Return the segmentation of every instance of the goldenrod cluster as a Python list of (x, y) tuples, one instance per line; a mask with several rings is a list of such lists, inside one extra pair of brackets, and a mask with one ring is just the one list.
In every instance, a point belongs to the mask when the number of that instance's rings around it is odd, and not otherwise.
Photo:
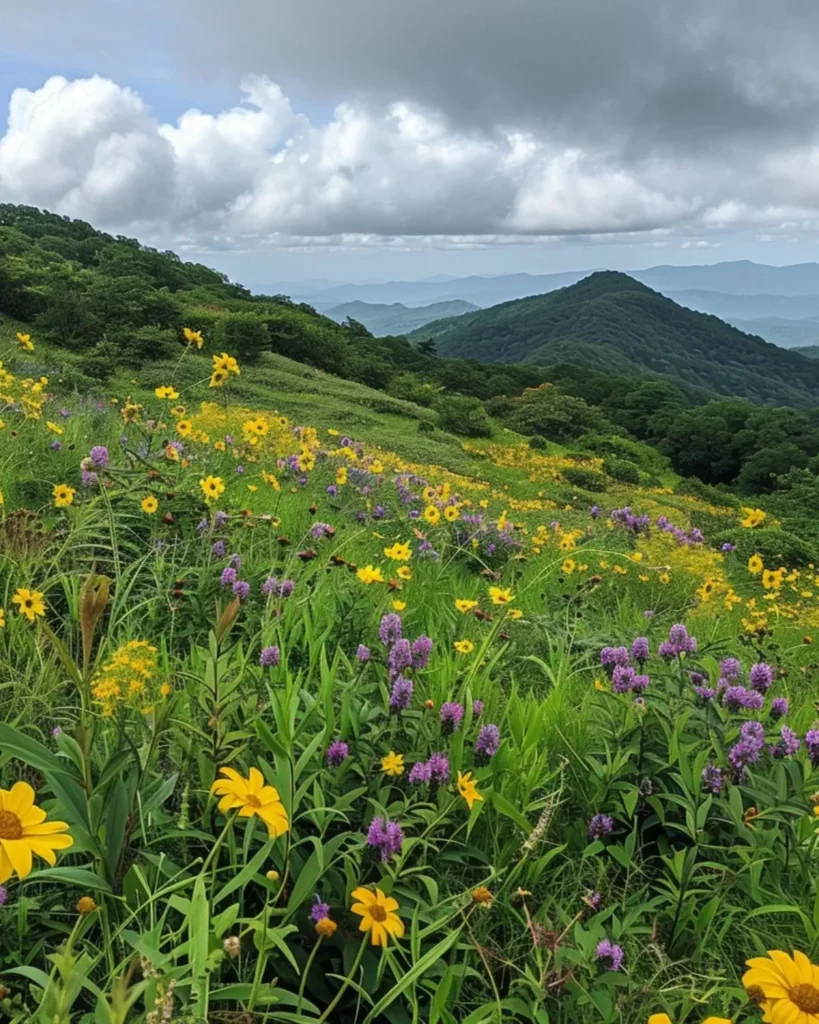
[(157, 648), (142, 640), (134, 640), (120, 646), (92, 681), (91, 690), (93, 698), (102, 705), (102, 714), (110, 717), (121, 704), (136, 707), (146, 713), (150, 712), (158, 695), (167, 696), (170, 688), (166, 685), (159, 686), (157, 679), (158, 671)]

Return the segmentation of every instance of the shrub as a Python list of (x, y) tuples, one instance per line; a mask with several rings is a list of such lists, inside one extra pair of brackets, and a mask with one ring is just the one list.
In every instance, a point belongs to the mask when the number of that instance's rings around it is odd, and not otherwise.
[(539, 435), (534, 435), (529, 440), (529, 447), (534, 450), (538, 451), (547, 449), (549, 444), (546, 439)]
[(563, 476), (570, 483), (587, 491), (599, 493), (605, 491), (607, 487), (607, 480), (605, 475), (597, 470), (586, 467), (576, 466), (563, 470)]
[(625, 459), (611, 457), (605, 459), (603, 463), (603, 469), (605, 473), (613, 479), (622, 483), (639, 484), (640, 480), (640, 474), (638, 466), (634, 463)]
[(443, 428), (458, 434), (471, 437), (486, 437), (491, 436), (492, 430), (491, 422), (482, 403), (478, 399), (462, 396), (447, 396), (446, 400), (441, 402), (438, 407), (440, 424)]
[(270, 349), (270, 337), (265, 321), (253, 313), (237, 313), (223, 317), (218, 324), (216, 335), (217, 347), (232, 354), (240, 363), (253, 364), (258, 362), (263, 351)]
[(818, 563), (819, 559), (819, 548), (807, 541), (786, 530), (776, 527), (758, 527), (754, 529), (738, 528), (717, 535), (710, 538), (713, 545), (718, 546), (727, 541), (735, 543), (737, 556), (744, 561), (756, 553), (761, 556), (766, 567), (773, 568), (784, 566), (788, 568), (798, 568)]

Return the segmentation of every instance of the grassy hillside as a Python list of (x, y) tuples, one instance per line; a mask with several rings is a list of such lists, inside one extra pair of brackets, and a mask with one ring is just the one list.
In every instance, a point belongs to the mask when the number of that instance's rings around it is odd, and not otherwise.
[(433, 338), (439, 351), (446, 356), (468, 356), (489, 362), (553, 363), (568, 362), (616, 373), (665, 375), (720, 394), (744, 396), (757, 402), (807, 406), (819, 399), (819, 368), (807, 363), (803, 357), (742, 333), (713, 317), (685, 309), (622, 273), (595, 273), (579, 283), (550, 294), (507, 303), (461, 317), (430, 324), (413, 336), (419, 339)]

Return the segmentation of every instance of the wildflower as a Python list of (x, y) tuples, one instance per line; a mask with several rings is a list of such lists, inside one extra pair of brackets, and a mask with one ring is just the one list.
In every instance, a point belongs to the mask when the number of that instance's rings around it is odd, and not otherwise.
[(375, 817), (369, 827), (367, 837), (367, 845), (379, 850), (382, 862), (385, 862), (400, 851), (404, 838), (403, 831), (398, 823), (387, 818)]
[(763, 510), (756, 508), (743, 507), (742, 510), (744, 517), (741, 521), (740, 525), (744, 528), (754, 528), (760, 525), (767, 518), (766, 514)]
[(231, 566), (227, 566), (222, 572), (220, 576), (220, 586), (232, 586), (236, 582), (238, 578), (236, 569)]
[(155, 389), (155, 394), (157, 398), (165, 400), (177, 400), (180, 394), (171, 386), (160, 386)]
[(7, 902), (8, 898), (8, 891), (5, 886), (0, 886), (0, 908)]
[(278, 881), (280, 877), (280, 873), (275, 869), (271, 869), (266, 872), (266, 877), (268, 881), (274, 882)]
[(379, 627), (379, 638), (384, 646), (388, 647), (394, 644), (402, 638), (402, 623), (399, 615), (392, 613), (388, 613), (383, 616)]
[(332, 937), (337, 929), (337, 923), (328, 916), (324, 917), (315, 922), (315, 930), (319, 936), (326, 938)]
[(390, 753), (381, 759), (381, 770), (387, 775), (392, 777), (401, 775), (404, 771), (404, 758), (402, 754), (398, 754), (391, 750)]
[[(672, 1024), (671, 1020), (666, 1013), (660, 1013), (658, 1014), (652, 1014), (648, 1019), (648, 1024)], [(720, 1017), (709, 1016), (702, 1024), (733, 1024), (729, 1019)]]
[(263, 667), (277, 667), (280, 662), (280, 648), (276, 645), (271, 645), (266, 647), (261, 651), (260, 658), (260, 665)]
[(738, 680), (741, 676), (741, 665), (738, 659), (730, 657), (722, 660), (720, 664), (720, 670), (721, 678), (732, 681)]
[(783, 725), (780, 731), (780, 742), (770, 748), (770, 752), (774, 757), (781, 758), (792, 758), (797, 754), (801, 746), (801, 742), (796, 733), (787, 726)]
[(391, 547), (383, 549), (386, 557), (394, 561), (405, 562), (411, 558), (411, 550), (409, 542), (396, 542)]
[(764, 695), (773, 683), (773, 670), (768, 664), (761, 662), (753, 665), (750, 670), (749, 676), (751, 688)]
[(773, 699), (771, 703), (770, 714), (773, 719), (778, 719), (787, 716), (789, 709), (789, 702), (787, 698), (782, 697), (778, 697)]
[(647, 638), (643, 637), (638, 637), (632, 642), (631, 652), (632, 656), (639, 662), (644, 662), (648, 660), (650, 655), (649, 643)]
[(242, 601), (246, 600), (250, 593), (251, 588), (248, 582), (241, 580), (236, 580), (233, 584), (232, 588), (233, 594)]
[(597, 813), (590, 820), (587, 830), (587, 835), (590, 840), (600, 840), (612, 832), (614, 828), (614, 820), (610, 815)]
[(65, 484), (55, 485), (52, 492), (55, 506), (59, 508), (69, 506), (72, 504), (76, 492), (75, 489)]
[(770, 950), (767, 957), (752, 958), (746, 962), (749, 969), (742, 977), (743, 984), (749, 994), (758, 990), (765, 1019), (772, 1021), (792, 1021), (796, 1024), (817, 1024), (819, 1020), (819, 970), (803, 953), (796, 951), (792, 957), (780, 950)]
[(241, 951), (241, 942), (239, 936), (227, 936), (223, 941), (223, 951), (232, 959), (236, 959)]
[(89, 896), (82, 896), (77, 902), (75, 909), (82, 916), (88, 916), (98, 908), (93, 898)]
[(424, 519), (431, 525), (436, 525), (440, 520), (441, 512), (435, 505), (429, 505), (425, 510), (423, 514)]
[(484, 705), (483, 701), (479, 699), (474, 699), (473, 704), (472, 711), (473, 717), (478, 718), (483, 714), (484, 709)]
[(412, 680), (408, 679), (401, 675), (399, 675), (393, 684), (389, 704), (392, 712), (396, 712), (407, 709), (411, 704), (414, 686)]
[(6, 628), (5, 610), (0, 606), (0, 628)]
[(210, 475), (200, 480), (200, 485), (206, 501), (209, 502), (217, 499), (225, 492), (225, 486), (223, 480), (219, 477)]
[(380, 568), (375, 568), (371, 563), (363, 567), (358, 569), (356, 574), (358, 579), (365, 584), (380, 583), (384, 583), (385, 581)]
[(19, 613), (24, 616), (33, 623), (37, 617), (42, 617), (45, 613), (45, 604), (43, 600), (43, 594), (38, 591), (34, 591), (24, 588), (17, 588), (11, 602), (17, 604)]
[(513, 595), (510, 589), (505, 589), (493, 586), (489, 588), (489, 595), (491, 600), (494, 605), (505, 605), (510, 603), (513, 599)]
[(616, 666), (628, 667), (630, 658), (627, 648), (621, 646), (616, 648), (610, 647), (604, 647), (600, 653), (600, 660), (601, 666), (612, 672)]
[(195, 331), (187, 327), (182, 329), (184, 337), (188, 344), (195, 347), (201, 351), (204, 341), (201, 331)]
[(464, 639), (454, 642), (453, 646), (456, 651), (461, 654), (470, 654), (474, 649), (474, 643), (468, 639)]
[(607, 965), (608, 969), (615, 972), (621, 969), (624, 957), (624, 951), (619, 945), (613, 944), (609, 939), (603, 939), (597, 946), (595, 952), (596, 959), (601, 960), (608, 961)]
[(440, 719), (442, 728), (445, 733), (452, 733), (458, 729), (464, 716), (464, 709), (462, 705), (456, 702), (446, 702), (441, 706), (440, 713)]
[(455, 599), (455, 609), (462, 613), (466, 614), (478, 606), (478, 601), (466, 599)]
[(412, 644), (412, 667), (419, 670), (427, 667), (430, 655), (434, 645), (430, 637), (422, 634)]
[(222, 767), (219, 772), (226, 778), (215, 781), (210, 789), (212, 793), (221, 797), (218, 806), (220, 811), (225, 814), (232, 810), (238, 810), (240, 817), (258, 816), (268, 828), (269, 839), (273, 839), (289, 831), (289, 822), (287, 813), (276, 789), (266, 784), (263, 776), (257, 767), (252, 767), (247, 778), (240, 775), (233, 767)]
[(433, 783), (444, 784), (448, 783), (450, 776), (450, 769), (449, 760), (445, 754), (441, 753), (433, 753), (427, 762), (430, 772), (430, 779)]
[(393, 609), (397, 612), (401, 612), (405, 610), (407, 606), (406, 602), (401, 600), (395, 599), (392, 602)]
[(444, 509), (444, 517), (446, 521), (451, 523), (456, 521), (460, 517), (460, 512), (456, 506), (449, 506)]
[(416, 785), (426, 783), (431, 780), (431, 769), (428, 762), (416, 762), (410, 771), (408, 777), (409, 784)]
[(4, 883), (15, 873), (21, 880), (27, 877), (32, 867), (32, 855), (36, 854), (53, 867), (56, 862), (55, 851), (69, 848), (74, 842), (68, 831), (68, 824), (61, 821), (48, 821), (45, 812), (34, 804), (35, 792), (27, 782), (18, 781), (8, 790), (0, 789), (0, 883)]
[(16, 337), (21, 348), (25, 351), (29, 352), (34, 351), (35, 347), (28, 333), (17, 332)]
[(724, 772), (719, 768), (708, 763), (703, 769), (701, 775), (702, 786), (715, 794), (719, 794), (723, 790), (725, 782)]
[(357, 901), (351, 907), (352, 912), (361, 917), (360, 932), (370, 932), (372, 945), (386, 947), (390, 937), (401, 938), (404, 933), (404, 925), (397, 913), (399, 905), (395, 899), (387, 896), (377, 887), (374, 893), (370, 888), (359, 887), (352, 891), (352, 898)]
[(341, 740), (335, 739), (329, 746), (326, 753), (326, 759), (329, 766), (333, 768), (338, 768), (349, 755), (349, 748), (347, 744)]
[(398, 673), (403, 669), (411, 667), (412, 663), (412, 651), (410, 641), (402, 638), (395, 641), (388, 656), (388, 664), (392, 675)]
[(146, 496), (141, 502), (142, 511), (148, 514), (152, 514), (156, 512), (158, 508), (158, 502), (155, 496)]
[(310, 917), (316, 924), (323, 919), (328, 918), (330, 913), (330, 909), (328, 904), (323, 902), (318, 894), (314, 894), (314, 902), (310, 912)]
[(412, 579), (412, 571), (409, 566), (405, 565), (401, 565), (396, 572), (397, 577), (403, 580), (408, 581)]
[(92, 464), (98, 468), (104, 468), (108, 466), (110, 460), (108, 448), (105, 446), (100, 445), (92, 447), (89, 457)]
[(811, 729), (806, 734), (804, 739), (809, 759), (814, 768), (819, 767), (819, 730), (815, 729)]
[(212, 373), (210, 378), (209, 385), (210, 388), (221, 387), (229, 378), (229, 373), (223, 369), (215, 369)]
[(728, 686), (724, 693), (722, 702), (724, 706), (733, 712), (737, 712), (742, 709), (758, 710), (762, 708), (764, 703), (764, 698), (762, 694), (757, 691), (751, 691), (740, 685)]
[(483, 797), (478, 791), (476, 783), (472, 778), (472, 772), (461, 773), (459, 770), (456, 784), (459, 793), (466, 802), (470, 811), (476, 801), (483, 801)]
[(361, 663), (367, 663), (370, 659), (371, 653), (369, 648), (363, 644), (359, 644), (356, 653), (357, 660)]
[(486, 761), (490, 760), (498, 751), (500, 744), (500, 732), (497, 726), (493, 724), (487, 724), (481, 728), (474, 748), (476, 757)]
[(186, 419), (180, 419), (175, 426), (176, 432), (183, 437), (188, 437), (192, 432), (193, 427), (191, 421)]

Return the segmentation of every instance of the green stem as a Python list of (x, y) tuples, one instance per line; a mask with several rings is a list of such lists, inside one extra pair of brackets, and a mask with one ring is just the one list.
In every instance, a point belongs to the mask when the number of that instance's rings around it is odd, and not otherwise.
[(353, 976), (356, 972), (360, 964), (367, 942), (367, 937), (365, 934), (360, 946), (354, 962), (343, 983), (333, 999), (317, 1022), (317, 1024), (321, 1024), (328, 1019), (339, 1002), (342, 996), (348, 987)]
[(301, 1012), (305, 987), (307, 978), (318, 950), (321, 945), (323, 940), (323, 936), (319, 936), (308, 958), (300, 980), (297, 1003), (296, 1013), (298, 1016)]

